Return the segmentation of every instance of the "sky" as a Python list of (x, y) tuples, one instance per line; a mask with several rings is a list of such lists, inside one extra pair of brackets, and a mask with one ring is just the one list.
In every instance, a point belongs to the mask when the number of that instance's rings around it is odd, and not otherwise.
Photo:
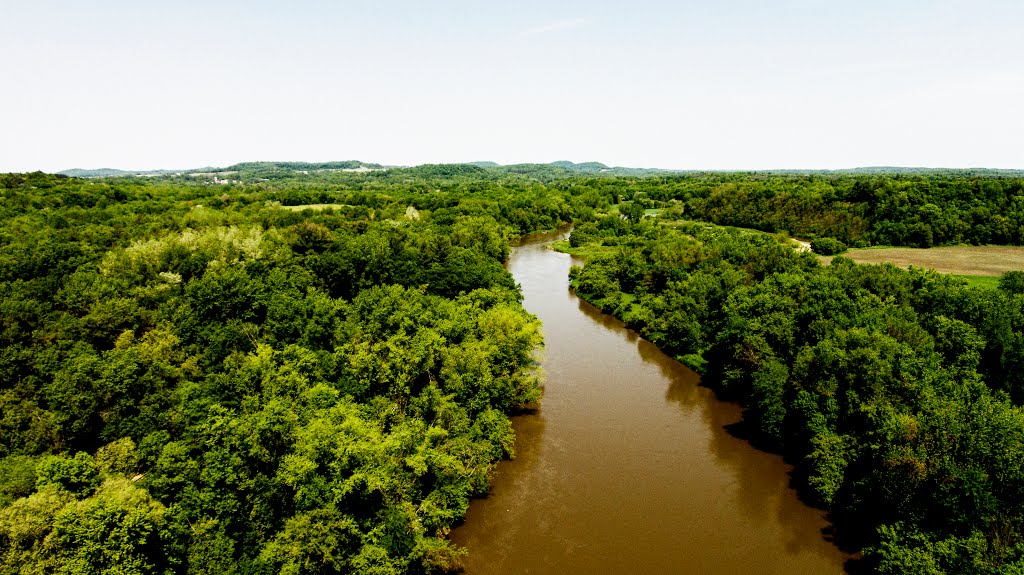
[(617, 166), (686, 169), (829, 169), (871, 166), (1024, 168), (1024, 4), (1021, 0), (759, 1), (505, 1), (294, 0), (286, 1), (0, 0), (0, 172), (78, 168), (171, 169), (229, 165), (241, 161), (310, 161), (357, 160), (393, 165), (491, 160), (502, 164), (561, 160), (598, 161)]

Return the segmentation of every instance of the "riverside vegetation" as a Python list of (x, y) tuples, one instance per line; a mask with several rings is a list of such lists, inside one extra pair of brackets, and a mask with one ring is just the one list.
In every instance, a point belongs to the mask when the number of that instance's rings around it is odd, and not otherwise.
[[(509, 415), (541, 397), (533, 352), (542, 341), (537, 320), (522, 309), (519, 290), (501, 264), (514, 236), (574, 221), (573, 246), (599, 253), (571, 275), (579, 293), (636, 328), (658, 345), (704, 371), (706, 383), (745, 406), (747, 432), (755, 442), (791, 457), (806, 497), (831, 511), (845, 544), (865, 551), (858, 568), (884, 573), (1023, 573), (1024, 347), (1024, 276), (1008, 273), (995, 291), (969, 288), (962, 280), (925, 271), (858, 265), (838, 256), (828, 268), (769, 234), (680, 221), (679, 216), (853, 244), (1024, 243), (1024, 180), (1007, 174), (606, 174), (591, 166), (426, 166), (355, 173), (308, 165), (248, 164), (232, 167), (229, 185), (192, 176), (81, 179), (39, 174), (0, 175), (0, 571), (6, 573), (308, 573), (427, 573), (456, 569), (462, 552), (445, 539), (474, 496), (486, 493), (493, 464), (514, 452)], [(666, 218), (643, 218), (653, 208)]]
[(812, 254), (793, 250), (787, 238), (696, 223), (668, 226), (648, 220), (629, 223), (613, 216), (578, 227), (570, 244), (595, 253), (595, 244), (618, 246), (616, 252), (595, 255), (570, 273), (578, 294), (621, 319), (663, 349), (704, 373), (704, 383), (745, 407), (741, 432), (757, 444), (781, 452), (796, 464), (795, 479), (810, 502), (830, 510), (842, 544), (863, 551), (863, 559), (852, 569), (883, 573), (1021, 573), (1024, 568), (1024, 543), (1020, 536), (1024, 497), (1024, 314), (1024, 272), (1007, 272), (997, 290), (969, 288), (964, 280), (919, 269), (905, 271), (891, 265), (858, 265), (840, 256), (824, 267)]

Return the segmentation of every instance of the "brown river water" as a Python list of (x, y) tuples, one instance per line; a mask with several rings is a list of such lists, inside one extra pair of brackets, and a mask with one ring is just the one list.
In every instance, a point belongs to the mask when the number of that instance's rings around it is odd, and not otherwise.
[(688, 573), (727, 574), (762, 573), (795, 574), (838, 574), (848, 556), (827, 541), (823, 531), (828, 525), (823, 512), (802, 504), (789, 486), (789, 467), (779, 456), (759, 451), (727, 432), (724, 427), (741, 419), (739, 406), (717, 400), (709, 389), (699, 386), (699, 375), (672, 359), (618, 321), (571, 294), (566, 281), (571, 257), (546, 249), (545, 244), (562, 235), (535, 235), (513, 250), (507, 266), (523, 290), (525, 308), (542, 319), (546, 344), (541, 361), (547, 378), (542, 406), (536, 413), (515, 417), (517, 459), (499, 464), (489, 496), (473, 501), (464, 523), (450, 534), (453, 541), (469, 550), (465, 565), (467, 575), (535, 573), (568, 574)]

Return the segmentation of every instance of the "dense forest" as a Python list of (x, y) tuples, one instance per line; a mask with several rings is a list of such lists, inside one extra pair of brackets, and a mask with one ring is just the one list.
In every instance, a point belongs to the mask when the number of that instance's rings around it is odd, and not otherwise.
[(567, 185), (580, 185), (605, 192), (614, 201), (636, 201), (646, 208), (677, 206), (688, 218), (721, 224), (806, 237), (832, 237), (854, 246), (886, 245), (924, 247), (953, 244), (1024, 244), (1024, 176), (977, 176), (954, 172), (936, 173), (859, 174), (839, 173), (778, 174), (752, 173), (669, 174), (642, 178), (602, 178), (579, 179)]
[(855, 177), (826, 178), (810, 176), (806, 178), (770, 178), (763, 181), (725, 181), (712, 188), (698, 187), (691, 203), (695, 217), (723, 224), (751, 227), (768, 231), (786, 230), (794, 234), (829, 236), (853, 245), (903, 245), (921, 247), (946, 244), (1024, 244), (1024, 180), (1017, 178), (966, 178), (957, 176)]
[[(238, 164), (229, 169), (86, 179), (37, 173), (0, 175), (0, 573), (425, 573), (457, 570), (461, 553), (445, 536), (462, 519), (471, 497), (485, 494), (494, 464), (515, 451), (509, 415), (539, 402), (542, 384), (534, 353), (542, 343), (539, 322), (522, 308), (520, 291), (502, 265), (514, 237), (575, 222), (571, 244), (601, 253), (572, 274), (578, 292), (703, 372), (709, 385), (744, 405), (750, 438), (793, 459), (806, 496), (831, 511), (847, 545), (864, 551), (863, 568), (883, 573), (1022, 573), (1024, 502), (1024, 278), (1008, 273), (1000, 290), (978, 290), (936, 273), (856, 264), (839, 257), (828, 268), (781, 240), (786, 233), (858, 244), (1024, 243), (1024, 179), (1014, 175), (961, 173), (777, 174), (625, 174), (593, 164), (495, 166), (462, 164), (385, 169), (363, 162)], [(693, 219), (776, 233), (728, 229)]]
[(470, 496), (486, 493), (493, 463), (514, 451), (509, 414), (540, 399), (540, 387), (533, 354), (542, 341), (537, 320), (522, 309), (517, 287), (502, 266), (510, 238), (524, 230), (551, 227), (566, 217), (557, 196), (523, 194), (503, 212), (492, 197), (438, 198), (431, 222), (404, 198), (360, 192), (331, 194), (336, 207), (295, 211), (280, 206), (317, 193), (260, 188), (244, 191), (131, 180), (90, 181), (33, 174), (0, 177), (0, 414), (0, 573), (167, 573), (432, 572), (456, 568), (461, 551), (447, 542), (446, 533), (465, 513)]

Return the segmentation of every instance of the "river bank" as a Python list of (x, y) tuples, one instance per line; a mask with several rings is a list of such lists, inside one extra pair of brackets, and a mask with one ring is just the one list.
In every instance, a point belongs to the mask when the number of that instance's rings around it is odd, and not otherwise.
[(626, 328), (622, 323), (571, 294), (566, 279), (570, 265), (581, 262), (546, 248), (546, 243), (565, 237), (565, 231), (527, 238), (513, 249), (507, 266), (523, 290), (525, 307), (543, 321), (546, 343), (542, 365), (547, 375), (544, 402), (536, 413), (515, 418), (517, 459), (499, 464), (489, 497), (473, 501), (463, 525), (451, 532), (452, 541), (468, 548), (467, 574), (510, 573), (841, 573), (846, 556), (821, 534), (829, 525), (822, 512), (803, 505), (789, 486), (789, 468), (779, 456), (759, 451), (725, 430), (741, 418), (739, 406), (717, 400), (711, 391), (699, 385), (699, 376)]

